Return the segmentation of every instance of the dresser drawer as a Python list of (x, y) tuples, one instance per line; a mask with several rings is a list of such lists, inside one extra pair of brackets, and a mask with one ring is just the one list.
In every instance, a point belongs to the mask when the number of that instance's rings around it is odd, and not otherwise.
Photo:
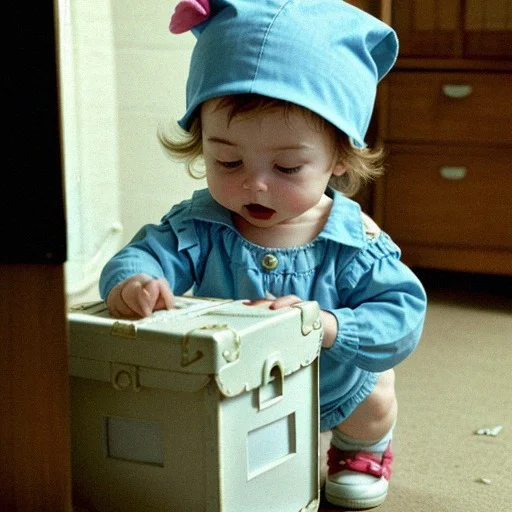
[(412, 146), (407, 148), (391, 147), (387, 165), (387, 171), (383, 181), (384, 204), (383, 227), (398, 243), (473, 248), (512, 250), (512, 150), (491, 150), (458, 148), (440, 149), (433, 146)]
[(512, 116), (512, 73), (471, 73), (431, 72), (427, 73), (398, 71), (389, 74), (383, 90), (387, 112), (384, 128), (384, 137), (389, 141), (428, 142), (441, 142), (487, 144), (499, 146), (512, 144), (512, 131), (510, 127)]

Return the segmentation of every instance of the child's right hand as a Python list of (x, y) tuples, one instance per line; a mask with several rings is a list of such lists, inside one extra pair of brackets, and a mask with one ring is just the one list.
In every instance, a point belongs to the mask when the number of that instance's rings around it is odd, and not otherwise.
[(154, 311), (164, 309), (172, 309), (174, 305), (174, 296), (167, 281), (163, 278), (159, 279), (155, 279), (146, 274), (138, 274), (123, 281), (114, 287), (110, 292), (107, 298), (107, 304), (110, 314), (117, 318), (147, 317)]

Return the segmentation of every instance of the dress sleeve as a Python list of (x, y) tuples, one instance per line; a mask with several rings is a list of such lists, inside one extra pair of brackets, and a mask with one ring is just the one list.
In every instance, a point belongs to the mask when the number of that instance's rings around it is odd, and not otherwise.
[(156, 278), (166, 278), (174, 294), (181, 295), (191, 288), (195, 281), (195, 262), (199, 253), (199, 243), (193, 220), (184, 221), (181, 217), (185, 207), (178, 205), (167, 214), (159, 225), (149, 224), (143, 227), (135, 236), (129, 244), (122, 249), (109, 260), (102, 271), (99, 285), (101, 298), (105, 300), (112, 288), (119, 283), (132, 276), (141, 273), (146, 273)]
[(394, 367), (408, 356), (416, 347), (420, 339), (426, 311), (426, 295), (422, 285), (413, 272), (400, 261), (400, 251), (387, 234), (381, 233), (377, 240), (369, 244), (357, 254), (337, 279), (343, 307), (329, 311), (337, 317), (338, 331), (334, 345), (328, 350), (329, 356), (344, 361), (350, 361), (363, 370), (374, 372), (381, 372)]

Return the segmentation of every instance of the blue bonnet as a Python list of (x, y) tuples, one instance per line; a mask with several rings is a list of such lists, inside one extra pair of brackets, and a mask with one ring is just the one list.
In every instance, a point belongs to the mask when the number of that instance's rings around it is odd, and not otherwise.
[(177, 7), (170, 26), (172, 32), (179, 33), (191, 28), (197, 39), (191, 58), (186, 91), (186, 111), (179, 123), (185, 130), (189, 129), (192, 116), (197, 107), (206, 100), (220, 96), (251, 93), (288, 101), (303, 106), (326, 119), (350, 137), (352, 144), (358, 147), (366, 147), (364, 140), (374, 107), (377, 85), (395, 63), (398, 50), (398, 41), (394, 30), (376, 18), (341, 0), (183, 0)]

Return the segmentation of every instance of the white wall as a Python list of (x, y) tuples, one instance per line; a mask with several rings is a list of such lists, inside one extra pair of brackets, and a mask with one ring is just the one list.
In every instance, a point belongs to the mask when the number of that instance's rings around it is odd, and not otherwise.
[(203, 181), (199, 182), (189, 177), (183, 167), (171, 161), (164, 153), (157, 140), (156, 134), (159, 124), (166, 126), (180, 118), (184, 111), (186, 79), (190, 55), (195, 39), (191, 33), (174, 35), (169, 32), (168, 26), (177, 1), (161, 0), (112, 0), (117, 70), (116, 74), (118, 109), (121, 217), (124, 227), (124, 242), (128, 241), (144, 222), (158, 222), (171, 205), (189, 196), (193, 189), (205, 186)]
[(66, 265), (68, 296), (71, 303), (98, 299), (97, 282), (102, 265), (120, 246), (128, 241), (143, 223), (158, 222), (174, 203), (190, 196), (193, 189), (205, 186), (204, 182), (191, 179), (182, 166), (171, 161), (159, 146), (156, 135), (159, 124), (175, 123), (184, 110), (186, 73), (194, 38), (190, 33), (177, 36), (169, 33), (168, 24), (177, 1), (161, 0), (59, 0), (61, 68), (61, 94), (63, 106), (64, 150), (68, 228), (68, 261)]

